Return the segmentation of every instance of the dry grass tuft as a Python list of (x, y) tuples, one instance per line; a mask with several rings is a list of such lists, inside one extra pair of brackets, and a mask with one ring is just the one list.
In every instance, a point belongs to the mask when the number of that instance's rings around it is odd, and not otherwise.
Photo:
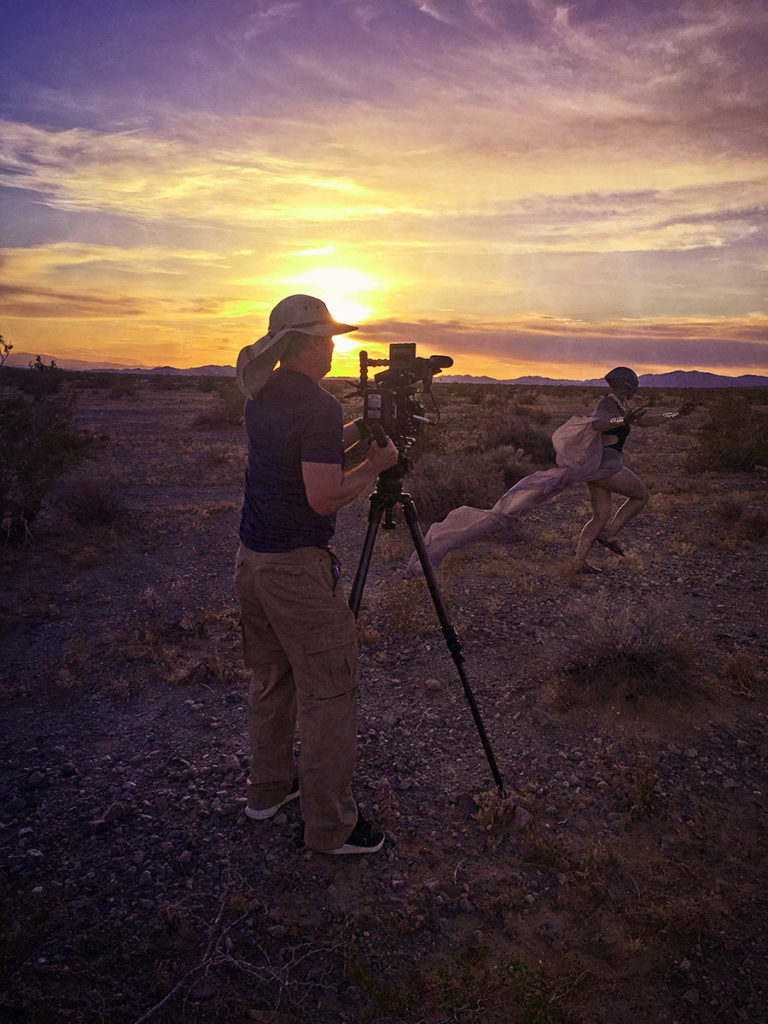
[(519, 796), (514, 793), (501, 794), (497, 789), (482, 792), (473, 798), (478, 808), (475, 818), (486, 831), (496, 833), (506, 833), (514, 823), (516, 809), (519, 802)]
[(370, 622), (370, 628), (387, 633), (403, 634), (412, 632), (423, 635), (432, 630), (436, 624), (435, 614), (426, 588), (421, 580), (406, 580), (395, 589), (380, 587), (366, 591), (360, 613)]
[(621, 809), (637, 817), (656, 813), (659, 807), (659, 796), (657, 789), (659, 773), (658, 760), (653, 750), (641, 745), (634, 749), (623, 751), (609, 745), (604, 752), (604, 773)]
[(627, 867), (627, 861), (616, 840), (596, 839), (588, 845), (582, 854), (578, 869), (586, 879), (602, 879), (609, 870), (615, 868), (623, 868)]
[(723, 684), (733, 693), (743, 695), (752, 693), (763, 686), (766, 681), (766, 673), (759, 670), (756, 660), (750, 653), (742, 649), (737, 649), (726, 657), (721, 667), (717, 680)]
[(699, 944), (703, 936), (716, 934), (728, 917), (728, 908), (722, 897), (717, 892), (697, 892), (693, 894), (682, 893), (665, 899), (660, 897), (649, 906), (639, 905), (628, 912), (628, 919), (646, 936), (656, 936), (660, 933), (680, 945)]

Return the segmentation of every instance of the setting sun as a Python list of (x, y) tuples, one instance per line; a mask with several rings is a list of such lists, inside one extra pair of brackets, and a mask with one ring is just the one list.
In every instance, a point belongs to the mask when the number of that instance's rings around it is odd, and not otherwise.
[[(373, 293), (378, 285), (367, 274), (355, 269), (335, 267), (323, 267), (310, 269), (285, 280), (287, 288), (321, 296), (335, 319), (347, 323), (358, 324), (368, 318), (374, 310), (373, 305), (360, 301), (360, 297), (368, 293)], [(343, 351), (353, 346), (345, 344), (340, 336), (335, 344), (338, 350)]]

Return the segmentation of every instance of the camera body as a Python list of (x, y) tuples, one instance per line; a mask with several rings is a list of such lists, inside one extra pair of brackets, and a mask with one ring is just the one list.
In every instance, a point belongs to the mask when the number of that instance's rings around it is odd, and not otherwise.
[[(425, 417), (426, 409), (417, 396), (419, 391), (430, 393), (433, 377), (443, 369), (452, 365), (454, 360), (447, 356), (416, 357), (416, 343), (390, 343), (389, 359), (369, 359), (367, 352), (360, 351), (360, 379), (357, 392), (363, 396), (363, 421), (368, 430), (374, 432), (379, 428), (391, 438), (402, 455), (408, 450), (426, 424), (438, 422)], [(375, 374), (371, 384), (368, 378), (369, 366), (383, 366), (387, 368)]]

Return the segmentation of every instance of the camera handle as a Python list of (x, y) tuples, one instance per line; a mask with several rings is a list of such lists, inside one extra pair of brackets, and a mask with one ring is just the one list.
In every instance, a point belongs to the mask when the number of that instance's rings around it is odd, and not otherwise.
[(464, 669), (464, 662), (460, 641), (453, 626), (449, 620), (419, 524), (415, 505), (410, 495), (402, 492), (402, 469), (398, 465), (379, 475), (375, 491), (370, 496), (368, 526), (359, 563), (349, 598), (350, 607), (357, 619), (377, 533), (384, 517), (384, 529), (393, 529), (395, 525), (392, 515), (393, 510), (397, 503), (401, 505), (446, 642), (447, 646), (455, 665), (494, 779), (500, 795), (505, 796), (504, 785), (471, 688)]

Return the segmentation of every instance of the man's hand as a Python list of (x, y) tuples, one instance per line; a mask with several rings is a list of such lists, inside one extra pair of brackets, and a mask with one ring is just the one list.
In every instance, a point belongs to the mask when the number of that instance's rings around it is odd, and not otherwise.
[(399, 458), (399, 454), (392, 440), (387, 435), (382, 435), (385, 442), (384, 446), (381, 446), (381, 440), (377, 438), (373, 440), (369, 448), (368, 455), (368, 459), (372, 466), (376, 471), (377, 475), (396, 464)]
[(398, 458), (398, 452), (392, 441), (387, 437), (385, 446), (381, 447), (375, 442), (371, 444), (366, 460), (354, 468), (345, 473), (340, 465), (302, 462), (302, 475), (308, 503), (318, 515), (331, 515), (355, 499), (369, 487), (380, 473), (394, 465)]

